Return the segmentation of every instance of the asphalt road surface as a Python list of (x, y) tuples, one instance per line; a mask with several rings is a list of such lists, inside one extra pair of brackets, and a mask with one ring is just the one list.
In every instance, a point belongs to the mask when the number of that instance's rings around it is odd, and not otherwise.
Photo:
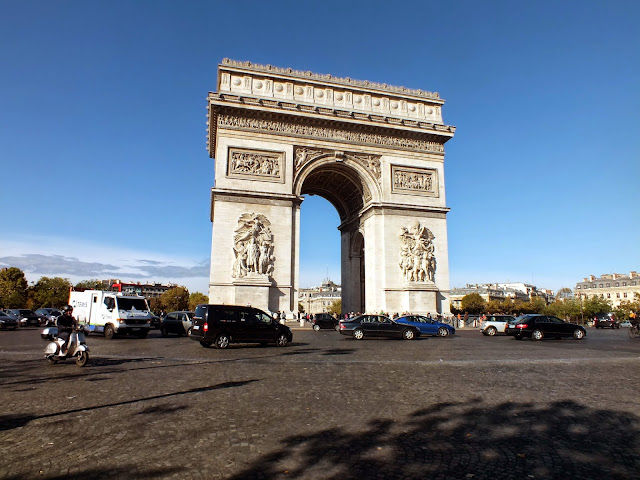
[(233, 346), (226, 350), (206, 349), (185, 336), (162, 338), (156, 329), (145, 339), (88, 337), (91, 359), (89, 365), (81, 369), (72, 362), (48, 366), (42, 354), (45, 345), (35, 327), (0, 332), (0, 479), (138, 478), (143, 479), (359, 479), (640, 479), (640, 339), (629, 339), (626, 330), (589, 330), (585, 340), (516, 341), (505, 336), (485, 337), (476, 330), (463, 330), (448, 338), (427, 337), (414, 340), (353, 340), (330, 330), (294, 329), (294, 343), (287, 347)]

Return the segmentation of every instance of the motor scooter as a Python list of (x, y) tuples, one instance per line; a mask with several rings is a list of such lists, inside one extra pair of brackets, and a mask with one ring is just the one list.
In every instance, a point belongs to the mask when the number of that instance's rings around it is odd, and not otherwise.
[(62, 347), (64, 343), (64, 339), (57, 337), (58, 330), (57, 327), (49, 327), (44, 329), (41, 333), (42, 340), (52, 340), (47, 345), (44, 352), (44, 356), (50, 364), (55, 364), (59, 361), (71, 358), (76, 357), (76, 364), (81, 367), (85, 366), (89, 359), (89, 348), (86, 344), (85, 339), (84, 328), (81, 325), (73, 330), (70, 336), (66, 354), (62, 354)]

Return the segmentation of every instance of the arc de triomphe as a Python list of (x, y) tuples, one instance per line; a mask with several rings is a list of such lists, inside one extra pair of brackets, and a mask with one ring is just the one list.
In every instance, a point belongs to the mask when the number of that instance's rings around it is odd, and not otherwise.
[(217, 92), (208, 93), (208, 151), (215, 160), (215, 186), (211, 192), (212, 249), (209, 294), (210, 303), (249, 304), (270, 311), (297, 311), (299, 272), (300, 207), (305, 195), (321, 195), (335, 207), (340, 217), (342, 312), (380, 312), (449, 313), (449, 279), (444, 170), (444, 143), (454, 136), (455, 128), (442, 122), (443, 100), (435, 93), (225, 59), (218, 67)]

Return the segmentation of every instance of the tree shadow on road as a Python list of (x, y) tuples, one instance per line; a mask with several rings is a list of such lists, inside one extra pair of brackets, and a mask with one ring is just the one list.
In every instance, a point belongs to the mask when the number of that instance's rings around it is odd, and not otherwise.
[(36, 414), (0, 415), (0, 431), (10, 430), (16, 428), (22, 427), (34, 420), (49, 418), (57, 418), (74, 413), (85, 412), (113, 407), (119, 407), (126, 405), (154, 400), (158, 400), (167, 399), (180, 396), (200, 393), (214, 390), (241, 387), (260, 380), (248, 380), (244, 381), (234, 381), (203, 387), (199, 387), (181, 391), (156, 395), (123, 401), (103, 404), (43, 414)]
[[(183, 471), (183, 467), (167, 467), (148, 469), (133, 466), (129, 467), (123, 466), (111, 466), (107, 469), (97, 468), (76, 469), (72, 472), (68, 472), (60, 475), (46, 476), (37, 477), (49, 480), (75, 480), (98, 479), (140, 479), (144, 480), (151, 479), (167, 478), (177, 475)], [(11, 476), (2, 478), (5, 480), (24, 480), (23, 476)], [(69, 455), (70, 464), (73, 464), (73, 454)]]
[(362, 431), (352, 432), (345, 428), (336, 428), (284, 438), (279, 449), (258, 459), (245, 470), (234, 476), (233, 480), (296, 478), (359, 480), (372, 478), (389, 479), (569, 479), (637, 479), (640, 471), (640, 419), (632, 414), (589, 408), (573, 401), (565, 401), (546, 404), (516, 403), (509, 402), (490, 407), (479, 398), (465, 403), (441, 403), (416, 411), (410, 417), (372, 421)]

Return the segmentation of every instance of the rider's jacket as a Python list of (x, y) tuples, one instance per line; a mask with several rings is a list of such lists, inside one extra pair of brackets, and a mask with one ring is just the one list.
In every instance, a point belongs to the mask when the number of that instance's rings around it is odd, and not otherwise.
[(57, 326), (59, 332), (66, 332), (70, 333), (73, 331), (73, 327), (75, 323), (75, 318), (70, 315), (62, 314), (64, 315), (59, 316), (57, 320)]

